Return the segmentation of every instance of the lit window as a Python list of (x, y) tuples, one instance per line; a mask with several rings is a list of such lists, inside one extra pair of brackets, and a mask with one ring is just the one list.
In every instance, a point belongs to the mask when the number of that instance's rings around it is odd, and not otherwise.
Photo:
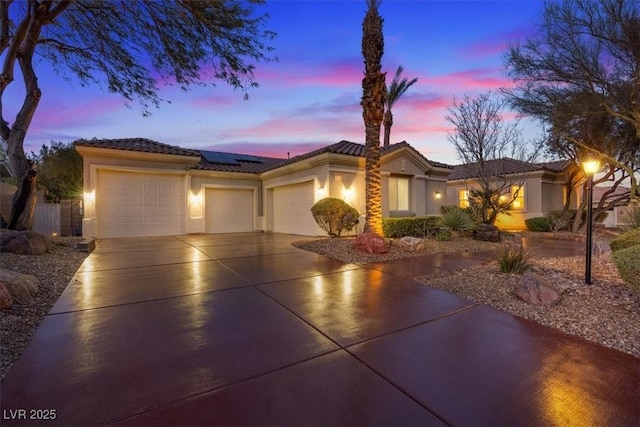
[(400, 177), (389, 177), (389, 209), (392, 211), (409, 210), (409, 179)]
[(469, 194), (467, 190), (459, 190), (458, 193), (458, 206), (463, 209), (469, 207)]
[(511, 206), (514, 209), (524, 209), (525, 206), (524, 201), (524, 187), (515, 185), (511, 187), (511, 191), (512, 197), (514, 200)]

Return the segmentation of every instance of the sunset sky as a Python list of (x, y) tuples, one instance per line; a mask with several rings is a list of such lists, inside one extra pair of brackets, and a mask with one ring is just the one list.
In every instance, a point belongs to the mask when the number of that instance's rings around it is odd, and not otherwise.
[[(278, 157), (294, 156), (344, 139), (364, 143), (364, 128), (360, 103), (363, 66), (361, 51), (361, 25), (365, 10), (365, 1), (275, 0), (259, 9), (270, 14), (268, 27), (279, 34), (273, 42), (279, 63), (257, 64), (256, 77), (260, 87), (249, 92), (250, 99), (245, 101), (241, 92), (234, 91), (221, 82), (215, 87), (196, 87), (186, 93), (175, 87), (165, 87), (160, 94), (172, 104), (164, 104), (149, 118), (143, 118), (138, 105), (124, 106), (122, 99), (96, 86), (85, 88), (52, 73), (46, 64), (38, 64), (43, 97), (26, 140), (27, 153), (52, 140), (70, 142), (77, 139), (141, 137), (189, 148), (237, 152)], [(444, 118), (454, 98), (511, 85), (504, 71), (504, 53), (507, 45), (534, 33), (541, 9), (540, 1), (475, 1), (383, 0), (380, 12), (384, 19), (385, 52), (382, 63), (389, 83), (398, 65), (404, 66), (406, 78), (418, 77), (418, 81), (394, 107), (394, 124), (391, 135), (392, 143), (405, 140), (430, 159), (451, 164), (460, 163), (446, 135), (450, 127)], [(15, 82), (4, 102), (5, 112), (15, 112), (22, 102), (18, 87), (21, 82)], [(538, 129), (530, 125), (526, 135), (534, 136)], [(14, 116), (7, 114), (5, 118), (11, 122)]]

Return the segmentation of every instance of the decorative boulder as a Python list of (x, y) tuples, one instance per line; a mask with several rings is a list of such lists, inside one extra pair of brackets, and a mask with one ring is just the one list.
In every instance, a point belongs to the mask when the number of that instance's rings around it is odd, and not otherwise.
[(45, 253), (49, 250), (50, 244), (49, 240), (44, 236), (38, 233), (28, 230), (21, 231), (5, 230), (0, 231), (0, 251), (5, 252), (27, 255), (41, 255)]
[(399, 246), (403, 249), (412, 252), (418, 252), (424, 250), (425, 243), (423, 239), (418, 238), (409, 236), (404, 236), (399, 241)]
[(502, 241), (498, 227), (491, 224), (479, 224), (473, 232), (473, 239), (481, 241), (498, 242)]
[(372, 254), (374, 253), (379, 254), (388, 252), (389, 248), (384, 238), (370, 231), (368, 231), (363, 233), (355, 239), (354, 247), (359, 250), (368, 252), (368, 253)]
[(13, 302), (20, 304), (25, 304), (30, 302), (37, 294), (40, 282), (36, 276), (19, 273), (4, 269), (0, 269), (0, 282), (4, 283), (11, 296), (12, 296)]
[(560, 295), (559, 291), (545, 280), (533, 273), (528, 272), (524, 274), (514, 287), (514, 292), (517, 297), (530, 304), (548, 306), (555, 304), (560, 300)]
[(12, 307), (13, 303), (13, 299), (5, 284), (1, 282), (0, 283), (0, 310), (4, 309), (8, 309)]

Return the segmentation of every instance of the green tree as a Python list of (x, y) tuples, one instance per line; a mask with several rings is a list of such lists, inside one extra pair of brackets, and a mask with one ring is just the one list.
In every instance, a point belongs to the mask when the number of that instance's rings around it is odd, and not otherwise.
[(393, 119), (392, 108), (402, 95), (407, 91), (409, 87), (416, 83), (418, 79), (414, 78), (410, 80), (401, 77), (403, 70), (403, 66), (398, 66), (391, 84), (387, 89), (387, 94), (386, 109), (383, 122), (384, 128), (384, 147), (388, 147), (390, 143), (390, 138), (391, 128), (393, 124)]
[(381, 60), (384, 52), (383, 21), (378, 10), (382, 0), (367, 0), (368, 9), (363, 22), (362, 53), (364, 58), (365, 68), (364, 77), (362, 81), (363, 94), (361, 104), (363, 108), (363, 118), (365, 126), (365, 162), (366, 218), (365, 231), (371, 231), (381, 236), (383, 232), (382, 223), (381, 190), (380, 159), (380, 132), (384, 114), (384, 108), (387, 95), (385, 80), (386, 74), (381, 72)]
[(47, 198), (50, 202), (57, 203), (63, 199), (80, 199), (82, 192), (83, 164), (81, 157), (75, 149), (72, 143), (66, 144), (62, 142), (51, 141), (50, 146), (43, 145), (38, 155), (31, 154), (36, 163), (38, 174), (38, 188), (44, 191)]
[(537, 34), (510, 48), (506, 56), (507, 67), (516, 84), (515, 88), (506, 91), (514, 107), (522, 113), (538, 118), (549, 127), (551, 150), (569, 152), (578, 163), (588, 156), (595, 156), (608, 163), (607, 171), (618, 177), (625, 175), (631, 182), (630, 198), (640, 198), (640, 190), (636, 175), (640, 169), (640, 4), (635, 0), (567, 0), (565, 1), (546, 1)]
[[(104, 84), (110, 92), (120, 94), (127, 103), (138, 102), (146, 115), (163, 101), (159, 93), (158, 81), (174, 82), (185, 90), (195, 84), (212, 84), (220, 80), (245, 93), (257, 84), (254, 78), (254, 62), (272, 60), (271, 47), (266, 44), (275, 34), (263, 28), (268, 16), (255, 14), (255, 6), (262, 4), (264, 0), (207, 0), (197, 1), (163, 0), (110, 1), (106, 0), (49, 0), (2, 0), (0, 4), (0, 50), (3, 60), (0, 78), (0, 136), (6, 141), (10, 166), (15, 176), (21, 180), (14, 201), (11, 228), (28, 229), (32, 227), (35, 202), (36, 172), (26, 157), (23, 144), (35, 112), (43, 95), (38, 85), (38, 72), (33, 62), (36, 55), (53, 65), (54, 69), (68, 78), (75, 78), (81, 85)], [(6, 90), (14, 81), (19, 74), (24, 90), (24, 98), (12, 123), (8, 121), (3, 108)]]

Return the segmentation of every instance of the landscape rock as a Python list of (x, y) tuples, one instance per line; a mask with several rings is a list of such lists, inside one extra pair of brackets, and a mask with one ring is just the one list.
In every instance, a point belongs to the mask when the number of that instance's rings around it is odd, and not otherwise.
[(40, 282), (36, 276), (18, 273), (16, 272), (4, 269), (0, 269), (0, 280), (6, 287), (14, 302), (18, 304), (27, 304), (36, 296), (39, 288)]
[(473, 238), (480, 241), (499, 242), (501, 241), (500, 231), (495, 225), (489, 224), (479, 224), (473, 232)]
[(41, 255), (47, 252), (50, 247), (50, 242), (44, 235), (28, 230), (18, 231), (2, 229), (0, 233), (0, 251), (18, 254), (29, 255)]
[(533, 273), (525, 273), (514, 286), (514, 292), (517, 297), (530, 304), (548, 306), (555, 304), (560, 300), (560, 292), (543, 278)]
[(425, 244), (423, 239), (418, 238), (409, 236), (404, 236), (399, 241), (399, 245), (401, 248), (411, 252), (418, 252), (424, 250)]
[(0, 310), (7, 309), (11, 308), (13, 305), (13, 299), (5, 284), (1, 282), (0, 283)]
[(364, 251), (370, 254), (377, 254), (388, 253), (389, 247), (384, 238), (372, 232), (368, 231), (363, 233), (355, 239), (354, 247), (359, 250)]

